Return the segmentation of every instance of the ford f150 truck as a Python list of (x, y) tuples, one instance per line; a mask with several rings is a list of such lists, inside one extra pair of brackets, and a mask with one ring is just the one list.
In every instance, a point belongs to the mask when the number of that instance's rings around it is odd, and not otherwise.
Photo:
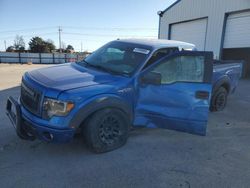
[(95, 152), (105, 152), (113, 150), (125, 144), (128, 137), (130, 126), (158, 127), (177, 130), (205, 136), (209, 109), (213, 111), (221, 110), (225, 107), (228, 95), (235, 91), (241, 72), (241, 64), (213, 65), (213, 53), (196, 51), (194, 45), (182, 42), (163, 40), (142, 40), (128, 39), (113, 41), (103, 46), (80, 62), (70, 63), (39, 69), (27, 72), (23, 75), (21, 85), (21, 94), (18, 100), (9, 97), (6, 108), (7, 114), (16, 129), (17, 134), (21, 139), (33, 140), (37, 138), (50, 142), (66, 142), (71, 140), (76, 133), (82, 133), (88, 146)]

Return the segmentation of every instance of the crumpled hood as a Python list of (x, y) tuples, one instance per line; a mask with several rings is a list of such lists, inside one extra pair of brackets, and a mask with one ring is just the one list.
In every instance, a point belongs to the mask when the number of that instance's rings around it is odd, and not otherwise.
[(48, 88), (52, 88), (54, 89), (63, 91), (64, 90), (76, 89), (77, 88), (90, 86), (112, 82), (117, 81), (118, 77), (104, 72), (98, 71), (92, 69), (88, 69), (79, 65), (75, 63), (69, 63), (71, 64), (66, 64), (55, 66), (34, 70), (28, 73), (32, 79), (44, 86)]

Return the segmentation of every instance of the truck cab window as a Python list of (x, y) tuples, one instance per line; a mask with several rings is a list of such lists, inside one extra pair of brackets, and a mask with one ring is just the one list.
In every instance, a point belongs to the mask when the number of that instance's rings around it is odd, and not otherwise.
[(199, 83), (203, 82), (204, 72), (204, 57), (202, 56), (179, 56), (181, 57), (177, 57), (164, 61), (156, 66), (155, 66), (151, 72), (153, 72), (161, 74), (161, 84), (170, 84), (176, 82), (199, 82)]
[(177, 52), (180, 50), (177, 48), (164, 48), (166, 49), (161, 49), (155, 52), (146, 64), (143, 69), (147, 68), (149, 66), (165, 56), (166, 56), (173, 53)]

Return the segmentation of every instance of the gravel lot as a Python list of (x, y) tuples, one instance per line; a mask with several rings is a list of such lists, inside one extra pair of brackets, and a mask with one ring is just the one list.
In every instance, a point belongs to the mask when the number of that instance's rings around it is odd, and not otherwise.
[(37, 140), (33, 142), (20, 140), (15, 134), (13, 127), (5, 114), (5, 105), (7, 97), (10, 95), (17, 97), (19, 94), (19, 87), (21, 76), (25, 71), (40, 67), (46, 65), (16, 65), (0, 64), (0, 187), (92, 187), (105, 187), (109, 188), (114, 187), (163, 187), (179, 187), (183, 188), (188, 187), (235, 187), (239, 188), (244, 187), (250, 187), (250, 80), (241, 80), (238, 89), (234, 95), (230, 97), (227, 107), (223, 112), (215, 113), (210, 113), (207, 134), (207, 136), (198, 136), (174, 131), (158, 129), (137, 129), (132, 131), (127, 144), (123, 147), (115, 151), (103, 154), (94, 154), (88, 151), (81, 139), (77, 137), (71, 143), (58, 145), (45, 143)]

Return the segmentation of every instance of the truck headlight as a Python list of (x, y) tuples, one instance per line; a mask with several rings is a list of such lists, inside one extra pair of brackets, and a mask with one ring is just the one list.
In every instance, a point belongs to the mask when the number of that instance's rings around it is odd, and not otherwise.
[(47, 119), (52, 117), (53, 116), (66, 116), (74, 107), (74, 103), (70, 102), (61, 101), (49, 98), (45, 98), (44, 100), (43, 107), (43, 117)]

